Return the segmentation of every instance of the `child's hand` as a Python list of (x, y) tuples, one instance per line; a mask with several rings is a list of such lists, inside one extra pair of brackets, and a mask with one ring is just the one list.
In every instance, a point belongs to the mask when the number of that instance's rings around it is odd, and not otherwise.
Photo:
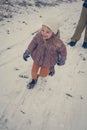
[(26, 59), (30, 57), (30, 52), (27, 50), (26, 50), (23, 55), (23, 59), (26, 61), (28, 60)]
[(65, 64), (65, 60), (61, 59), (59, 61), (58, 59), (57, 65), (61, 66)]

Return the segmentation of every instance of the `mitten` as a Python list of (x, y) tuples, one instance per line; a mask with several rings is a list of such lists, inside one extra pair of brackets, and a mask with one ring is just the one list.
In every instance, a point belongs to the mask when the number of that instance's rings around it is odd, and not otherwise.
[(55, 70), (53, 65), (51, 68), (50, 66), (50, 71), (49, 75), (52, 76), (55, 74)]
[(26, 50), (23, 55), (23, 59), (26, 61), (28, 60), (26, 59), (30, 57), (30, 52), (27, 50)]
[(65, 60), (63, 59), (58, 59), (57, 65), (61, 66), (65, 64)]

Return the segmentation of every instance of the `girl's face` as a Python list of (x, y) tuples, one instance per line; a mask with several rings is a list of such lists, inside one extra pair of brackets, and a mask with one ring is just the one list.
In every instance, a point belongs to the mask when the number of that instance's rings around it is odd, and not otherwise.
[(48, 26), (42, 25), (41, 33), (44, 40), (46, 40), (50, 38), (52, 36), (53, 32), (51, 31), (52, 30), (47, 27)]

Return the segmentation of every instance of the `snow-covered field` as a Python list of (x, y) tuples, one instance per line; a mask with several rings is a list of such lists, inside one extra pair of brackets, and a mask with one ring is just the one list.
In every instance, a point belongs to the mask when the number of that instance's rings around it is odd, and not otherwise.
[[(83, 41), (84, 35), (84, 31), (80, 40), (75, 47), (71, 47), (66, 44), (70, 41), (70, 39), (73, 34), (79, 19), (80, 14), (82, 6), (82, 0), (79, 1), (70, 3), (70, 2), (66, 3), (62, 3), (57, 6), (53, 7), (45, 7), (39, 8), (35, 7), (31, 7), (24, 10), (24, 8), (20, 9), (21, 13), (15, 14), (14, 12), (14, 17), (8, 19), (4, 21), (1, 21), (0, 26), (0, 130), (87, 130), (87, 50), (81, 47)], [(31, 90), (29, 90), (25, 87), (31, 78), (31, 70), (33, 61), (30, 57), (26, 63), (22, 57), (23, 54), (29, 43), (34, 35), (33, 33), (37, 31), (41, 26), (42, 21), (46, 18), (51, 16), (55, 18), (60, 24), (61, 39), (65, 42), (67, 49), (67, 60), (65, 65), (60, 67), (58, 66), (55, 67), (56, 73), (53, 77), (48, 77), (44, 80), (39, 79), (39, 80), (35, 88)], [(21, 78), (21, 75), (26, 76)]]

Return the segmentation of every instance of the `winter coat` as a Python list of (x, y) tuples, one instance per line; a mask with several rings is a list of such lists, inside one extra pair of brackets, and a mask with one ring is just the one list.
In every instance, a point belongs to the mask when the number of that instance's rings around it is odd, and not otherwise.
[(29, 51), (33, 60), (34, 60), (34, 62), (40, 66), (45, 67), (49, 67), (53, 66), (57, 63), (59, 56), (64, 60), (66, 60), (66, 57), (67, 53), (66, 48), (63, 42), (55, 35), (54, 35), (49, 39), (45, 41), (44, 41), (42, 37), (41, 32), (37, 33), (28, 46), (28, 48), (27, 48)]

